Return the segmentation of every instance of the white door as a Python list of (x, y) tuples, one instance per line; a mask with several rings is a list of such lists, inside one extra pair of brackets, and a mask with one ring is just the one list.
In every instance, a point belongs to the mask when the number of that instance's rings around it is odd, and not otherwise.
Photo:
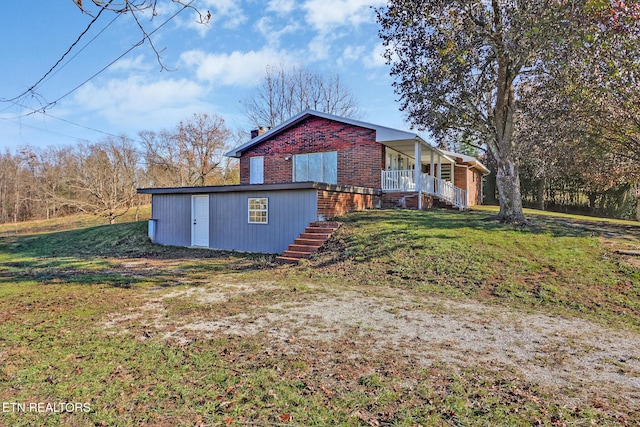
[(195, 196), (192, 196), (192, 237), (191, 241), (193, 246), (209, 247), (209, 195), (201, 195)]

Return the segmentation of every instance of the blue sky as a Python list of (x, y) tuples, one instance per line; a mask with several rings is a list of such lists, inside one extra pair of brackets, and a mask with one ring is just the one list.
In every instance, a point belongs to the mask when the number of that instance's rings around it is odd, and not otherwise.
[[(362, 120), (395, 128), (408, 129), (393, 92), (389, 68), (384, 62), (373, 7), (384, 6), (385, 0), (196, 0), (193, 5), (212, 12), (212, 19), (208, 26), (197, 25), (193, 11), (184, 11), (153, 35), (153, 42), (162, 52), (163, 63), (173, 71), (162, 71), (148, 43), (136, 48), (94, 78), (90, 78), (132, 47), (142, 36), (130, 17), (104, 13), (57, 70), (31, 93), (9, 102), (35, 84), (56, 62), (88, 25), (93, 17), (82, 13), (71, 0), (3, 0), (3, 10), (0, 16), (2, 66), (0, 70), (0, 151), (25, 146), (72, 145), (84, 141), (98, 142), (109, 134), (125, 134), (135, 138), (138, 131), (170, 129), (194, 113), (219, 114), (231, 129), (249, 130), (240, 102), (250, 96), (254, 87), (259, 84), (267, 66), (304, 66), (323, 74), (338, 74), (354, 94), (362, 110)], [(170, 0), (160, 0), (159, 16), (150, 21), (144, 16), (142, 20), (149, 32), (161, 24), (178, 9)], [(32, 111), (53, 102), (44, 115)], [(72, 90), (87, 80), (78, 90)]]

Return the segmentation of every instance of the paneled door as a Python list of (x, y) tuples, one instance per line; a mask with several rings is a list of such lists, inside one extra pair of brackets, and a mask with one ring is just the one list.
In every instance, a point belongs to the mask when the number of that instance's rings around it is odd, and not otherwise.
[(192, 198), (192, 235), (191, 246), (208, 247), (209, 245), (209, 195), (194, 195)]

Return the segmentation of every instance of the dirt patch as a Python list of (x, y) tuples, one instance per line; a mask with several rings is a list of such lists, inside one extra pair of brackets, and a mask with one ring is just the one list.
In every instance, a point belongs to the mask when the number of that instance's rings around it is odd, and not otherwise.
[(196, 339), (214, 339), (222, 335), (245, 336), (266, 336), (290, 353), (308, 353), (310, 348), (343, 341), (353, 355), (364, 358), (384, 352), (391, 352), (415, 362), (417, 368), (427, 368), (442, 363), (463, 368), (475, 366), (507, 366), (518, 370), (530, 382), (561, 391), (567, 391), (566, 404), (578, 406), (598, 396), (612, 394), (626, 401), (630, 408), (640, 409), (640, 335), (629, 332), (609, 329), (585, 320), (561, 318), (543, 314), (525, 314), (513, 312), (503, 307), (441, 299), (437, 297), (421, 297), (398, 291), (388, 295), (368, 296), (350, 291), (317, 294), (289, 302), (266, 305), (264, 309), (212, 320), (184, 319), (178, 323), (167, 320), (165, 304), (169, 299), (183, 298), (210, 303), (222, 303), (238, 293), (252, 293), (275, 288), (271, 283), (254, 285), (219, 285), (203, 288), (189, 288), (163, 293), (136, 310), (137, 314), (127, 313), (111, 319), (104, 325), (112, 328), (121, 323), (144, 322), (144, 328), (151, 328), (164, 339), (184, 345)]

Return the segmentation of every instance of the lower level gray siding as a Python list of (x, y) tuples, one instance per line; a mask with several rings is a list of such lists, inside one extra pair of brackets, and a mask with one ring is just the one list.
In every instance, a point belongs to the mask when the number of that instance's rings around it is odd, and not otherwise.
[[(317, 192), (314, 188), (307, 190), (297, 190), (256, 192), (224, 193), (212, 194), (210, 201), (210, 247), (217, 249), (248, 251), (270, 253), (281, 253), (298, 237), (311, 222), (317, 220)], [(248, 199), (254, 197), (261, 198), (268, 197), (268, 224), (249, 224), (248, 219)]]
[[(209, 193), (209, 247), (213, 249), (230, 250), (270, 253), (280, 253), (302, 233), (309, 223), (317, 220), (317, 189), (297, 189), (295, 190), (262, 191), (223, 192)], [(168, 245), (191, 246), (191, 222), (192, 194), (154, 194), (152, 200), (152, 218), (156, 220), (156, 243)], [(268, 198), (268, 224), (250, 224), (248, 220), (248, 198)]]
[(191, 246), (191, 195), (185, 194), (162, 194), (162, 195), (152, 195), (152, 218), (156, 220), (156, 242), (164, 245), (187, 246)]

